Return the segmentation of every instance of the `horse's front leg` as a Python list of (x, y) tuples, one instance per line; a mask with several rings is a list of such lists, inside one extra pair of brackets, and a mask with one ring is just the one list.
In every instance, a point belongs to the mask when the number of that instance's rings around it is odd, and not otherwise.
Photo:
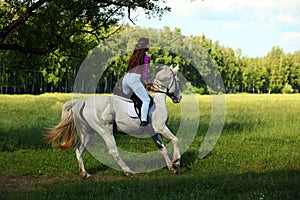
[[(173, 143), (174, 152), (173, 155), (172, 166), (172, 170), (176, 173), (178, 172), (180, 165), (180, 153), (179, 149), (178, 138), (172, 134), (172, 133), (167, 126), (164, 126), (164, 127), (160, 133), (162, 135), (168, 139)], [(169, 168), (170, 170), (170, 167)]]
[(157, 147), (163, 156), (166, 162), (167, 166), (170, 171), (174, 171), (173, 166), (173, 164), (170, 158), (169, 157), (167, 149), (164, 145), (160, 136), (160, 134), (156, 134), (152, 136), (153, 141), (154, 143)]

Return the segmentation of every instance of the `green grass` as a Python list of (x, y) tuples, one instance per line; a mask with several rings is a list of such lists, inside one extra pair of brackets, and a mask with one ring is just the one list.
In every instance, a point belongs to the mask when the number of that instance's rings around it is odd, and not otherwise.
[[(180, 175), (173, 175), (165, 168), (154, 172), (139, 174), (132, 178), (125, 177), (122, 172), (115, 170), (103, 165), (86, 151), (84, 155), (84, 160), (88, 171), (93, 174), (93, 178), (89, 180), (80, 180), (74, 149), (63, 152), (53, 148), (42, 140), (45, 128), (57, 124), (60, 118), (61, 107), (64, 102), (72, 98), (72, 94), (44, 94), (46, 95), (34, 96), (4, 95), (0, 96), (0, 199), (164, 199), (300, 199), (299, 187), (300, 183), (300, 122), (300, 95), (252, 95), (248, 94), (226, 95), (226, 119), (222, 134), (213, 150), (206, 159), (198, 159), (200, 147), (209, 126), (211, 114), (211, 96), (197, 96), (201, 115), (199, 128), (196, 136), (191, 146), (182, 156)], [(155, 149), (151, 139), (139, 139), (120, 134), (116, 134), (117, 141), (123, 149), (138, 152), (146, 152)], [(180, 105), (174, 105), (168, 99), (168, 108), (170, 112), (169, 127), (176, 133), (180, 118)], [(186, 94), (183, 98), (190, 98)]]

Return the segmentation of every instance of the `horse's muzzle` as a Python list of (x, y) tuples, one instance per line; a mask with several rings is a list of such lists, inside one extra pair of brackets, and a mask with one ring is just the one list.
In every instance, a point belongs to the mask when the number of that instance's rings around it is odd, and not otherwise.
[(179, 96), (178, 98), (174, 96), (173, 100), (172, 98), (174, 104), (175, 103), (180, 103), (180, 102), (182, 98), (182, 96)]

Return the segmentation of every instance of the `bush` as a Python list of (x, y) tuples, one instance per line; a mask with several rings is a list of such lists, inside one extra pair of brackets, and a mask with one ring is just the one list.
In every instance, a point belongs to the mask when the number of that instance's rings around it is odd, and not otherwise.
[(194, 93), (201, 94), (207, 94), (205, 88), (201, 88), (203, 87), (199, 88), (195, 87), (190, 83), (192, 82), (187, 82), (186, 85), (185, 89), (183, 91), (184, 94), (196, 94)]
[(294, 90), (291, 85), (287, 83), (287, 85), (286, 83), (282, 90), (282, 93), (285, 94), (289, 94), (294, 92)]
[(183, 91), (184, 94), (190, 94), (194, 93), (193, 88), (193, 84), (192, 86), (191, 82), (187, 82), (186, 85), (185, 89)]

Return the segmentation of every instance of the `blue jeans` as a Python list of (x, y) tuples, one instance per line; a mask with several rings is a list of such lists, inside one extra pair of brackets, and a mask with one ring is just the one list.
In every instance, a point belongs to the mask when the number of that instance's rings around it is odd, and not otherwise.
[(150, 99), (146, 90), (141, 81), (141, 76), (140, 74), (132, 73), (127, 73), (124, 77), (122, 83), (123, 88), (123, 92), (127, 95), (131, 92), (133, 92), (140, 98), (143, 103), (141, 109), (141, 121), (147, 121), (148, 110), (149, 108)]

